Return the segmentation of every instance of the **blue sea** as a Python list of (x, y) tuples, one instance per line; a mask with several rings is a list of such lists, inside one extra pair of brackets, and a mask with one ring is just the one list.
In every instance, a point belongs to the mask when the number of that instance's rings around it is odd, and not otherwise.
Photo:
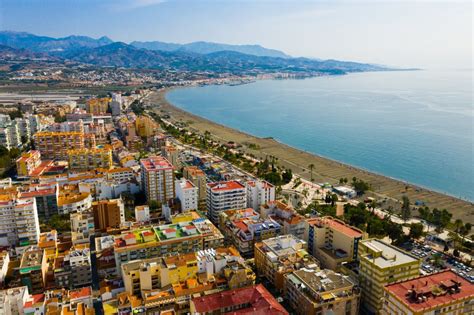
[(376, 72), (359, 73), (340, 76), (329, 76), (300, 80), (267, 80), (239, 86), (211, 86), (177, 89), (167, 93), (167, 99), (180, 108), (211, 120), (260, 137), (271, 137), (288, 145), (332, 159), (468, 200), (474, 201), (474, 121), (472, 72), (467, 70), (445, 71), (414, 71)]

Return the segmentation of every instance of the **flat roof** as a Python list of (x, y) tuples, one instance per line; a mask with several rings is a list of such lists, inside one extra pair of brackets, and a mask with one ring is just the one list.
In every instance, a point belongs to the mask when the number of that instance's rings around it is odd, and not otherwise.
[(141, 159), (140, 162), (141, 166), (147, 171), (161, 170), (165, 170), (172, 169), (174, 168), (172, 164), (166, 159), (164, 157), (158, 156), (154, 156), (149, 158)]
[(368, 259), (374, 264), (382, 269), (390, 267), (404, 264), (409, 263), (413, 263), (419, 261), (419, 259), (409, 254), (404, 251), (397, 248), (380, 240), (376, 239), (362, 240), (361, 243), (367, 247), (371, 250), (375, 252), (381, 252), (381, 255), (373, 255), (371, 254), (364, 256)]
[(474, 285), (450, 270), (424, 276), (414, 279), (392, 284), (385, 286), (385, 290), (393, 295), (407, 307), (414, 312), (418, 312), (422, 310), (437, 308), (443, 305), (451, 304), (455, 301), (465, 299), (470, 300), (474, 299)]
[(308, 224), (311, 225), (322, 225), (330, 227), (350, 237), (356, 238), (361, 237), (362, 237), (363, 233), (359, 230), (356, 228), (346, 224), (343, 222), (339, 220), (335, 219), (331, 217), (325, 217), (321, 218), (316, 218), (309, 220), (308, 219)]

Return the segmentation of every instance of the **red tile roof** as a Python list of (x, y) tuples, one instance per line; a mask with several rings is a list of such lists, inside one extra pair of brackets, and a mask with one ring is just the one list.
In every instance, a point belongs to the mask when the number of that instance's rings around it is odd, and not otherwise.
[(324, 225), (332, 228), (350, 237), (356, 238), (358, 237), (362, 237), (362, 232), (355, 228), (339, 220), (337, 220), (331, 217), (324, 217), (322, 218), (317, 218), (309, 220), (308, 219), (308, 224), (311, 225)]
[(232, 312), (234, 314), (277, 315), (281, 314), (287, 315), (288, 313), (265, 288), (262, 284), (255, 286), (225, 291), (220, 293), (212, 294), (207, 296), (194, 298), (192, 301), (195, 307), (196, 312), (203, 313), (218, 311), (224, 308), (241, 305), (250, 304), (248, 307), (237, 309)]
[(237, 181), (224, 181), (222, 182), (216, 182), (207, 184), (212, 190), (213, 191), (223, 191), (239, 189), (243, 189), (245, 188), (242, 184)]
[[(385, 289), (393, 295), (406, 306), (414, 312), (418, 312), (421, 310), (427, 310), (439, 307), (446, 304), (451, 304), (457, 300), (474, 299), (474, 285), (450, 270), (441, 272), (385, 286)], [(446, 292), (441, 294), (442, 291), (450, 291), (445, 289), (456, 285), (456, 282), (459, 286), (460, 291), (453, 293)], [(408, 294), (410, 290), (418, 296), (422, 295), (426, 296), (426, 300), (419, 302), (412, 296)], [(433, 295), (434, 292), (437, 296)]]
[(141, 159), (140, 162), (143, 168), (147, 171), (166, 170), (173, 169), (173, 165), (166, 159), (160, 156), (152, 156), (154, 157), (144, 158), (146, 159)]

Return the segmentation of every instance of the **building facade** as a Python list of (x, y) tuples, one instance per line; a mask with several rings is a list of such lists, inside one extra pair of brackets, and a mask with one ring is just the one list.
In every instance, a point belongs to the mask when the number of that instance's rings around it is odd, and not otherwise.
[(157, 201), (164, 203), (175, 197), (174, 174), (174, 167), (169, 161), (162, 157), (156, 156), (140, 160), (142, 181), (142, 186), (145, 192), (148, 201)]
[(207, 184), (207, 195), (206, 200), (208, 215), (212, 222), (217, 223), (218, 219), (219, 213), (226, 210), (238, 209), (242, 209), (246, 208), (246, 187), (237, 181), (227, 181), (225, 182), (216, 182)]

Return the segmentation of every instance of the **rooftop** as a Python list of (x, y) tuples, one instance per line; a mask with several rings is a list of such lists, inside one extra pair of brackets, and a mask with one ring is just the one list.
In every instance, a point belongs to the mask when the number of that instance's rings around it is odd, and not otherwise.
[[(314, 292), (319, 293), (322, 300), (327, 300), (337, 298), (337, 294), (334, 291), (351, 289), (354, 285), (349, 279), (348, 277), (328, 269), (316, 271), (312, 270), (300, 269), (287, 276), (296, 286), (302, 289), (308, 288)], [(329, 295), (323, 293), (332, 291)]]
[(316, 225), (320, 227), (324, 226), (332, 228), (350, 237), (354, 238), (358, 238), (363, 236), (363, 232), (360, 230), (347, 224), (340, 220), (335, 219), (329, 216), (328, 216), (320, 218), (316, 218), (308, 220), (308, 224), (311, 225)]
[(143, 168), (147, 171), (166, 170), (171, 170), (173, 169), (173, 165), (166, 159), (160, 156), (154, 156), (149, 158), (141, 159), (140, 161), (142, 168)]
[(382, 269), (405, 264), (410, 263), (414, 263), (420, 260), (416, 257), (409, 254), (401, 250), (396, 247), (377, 239), (361, 240), (361, 244), (365, 245), (369, 250), (369, 253), (364, 256), (367, 259), (373, 264), (377, 266)]
[(437, 308), (443, 305), (451, 304), (455, 301), (460, 300), (470, 300), (474, 299), (474, 285), (450, 270), (424, 276), (418, 278), (397, 283), (385, 286), (385, 290), (393, 295), (402, 303), (414, 312), (427, 311), (430, 309)]
[(240, 189), (245, 189), (245, 188), (240, 182), (236, 181), (225, 181), (221, 182), (217, 182), (209, 183), (207, 185), (212, 191), (217, 192), (233, 190)]
[(259, 284), (260, 285), (226, 291), (192, 299), (196, 312), (203, 313), (207, 313), (217, 311), (234, 306), (245, 305), (249, 306), (235, 312), (239, 314), (266, 314), (264, 315), (270, 314), (275, 315), (288, 313), (266, 289), (263, 285)]

